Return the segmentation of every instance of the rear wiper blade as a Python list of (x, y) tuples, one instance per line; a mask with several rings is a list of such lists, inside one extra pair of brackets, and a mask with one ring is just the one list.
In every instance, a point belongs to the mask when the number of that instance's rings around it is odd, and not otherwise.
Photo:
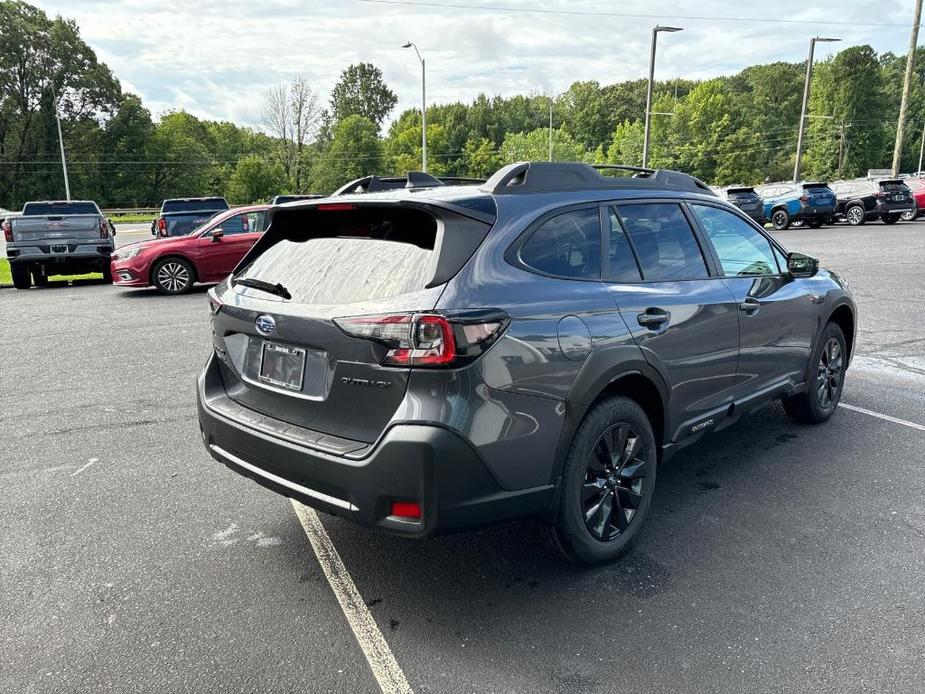
[(288, 300), (292, 298), (290, 293), (287, 288), (280, 283), (272, 283), (257, 279), (251, 278), (244, 278), (238, 279), (236, 278), (232, 280), (232, 285), (239, 285), (255, 289), (279, 296)]

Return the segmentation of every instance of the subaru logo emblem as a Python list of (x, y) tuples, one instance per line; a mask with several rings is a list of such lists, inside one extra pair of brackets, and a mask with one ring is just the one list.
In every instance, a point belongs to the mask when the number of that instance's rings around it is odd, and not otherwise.
[(274, 318), (269, 315), (264, 314), (256, 317), (255, 324), (256, 330), (261, 334), (267, 336), (272, 334), (275, 332), (276, 326)]

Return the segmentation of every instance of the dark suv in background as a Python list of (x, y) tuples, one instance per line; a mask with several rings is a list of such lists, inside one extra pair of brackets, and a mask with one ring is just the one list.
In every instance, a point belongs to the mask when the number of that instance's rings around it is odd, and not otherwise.
[(151, 231), (152, 235), (164, 237), (184, 236), (203, 224), (216, 214), (230, 209), (229, 205), (223, 197), (206, 197), (204, 198), (187, 198), (167, 199), (163, 201), (158, 217), (152, 222)]
[(836, 218), (843, 219), (850, 225), (856, 226), (878, 218), (887, 224), (897, 223), (905, 213), (914, 213), (917, 209), (912, 192), (902, 179), (893, 179), (874, 181), (861, 179), (857, 180), (835, 182), (831, 186), (837, 197)]
[(767, 220), (764, 213), (764, 208), (763, 201), (760, 195), (756, 192), (754, 187), (730, 187), (723, 191), (726, 199), (732, 204), (737, 207), (763, 227)]
[(787, 413), (804, 422), (823, 422), (836, 410), (855, 337), (855, 305), (843, 281), (808, 257), (786, 251), (740, 210), (718, 198), (701, 182), (679, 172), (633, 169), (634, 177), (607, 177), (585, 164), (521, 163), (504, 167), (481, 186), (422, 185), (383, 193), (358, 193), (272, 208), (268, 230), (227, 280), (209, 292), (214, 348), (197, 385), (201, 438), (212, 457), (258, 483), (319, 509), (368, 526), (417, 537), (525, 516), (541, 516), (554, 546), (570, 559), (584, 564), (613, 560), (634, 540), (651, 502), (659, 463), (710, 431), (719, 431), (769, 401), (782, 399)]

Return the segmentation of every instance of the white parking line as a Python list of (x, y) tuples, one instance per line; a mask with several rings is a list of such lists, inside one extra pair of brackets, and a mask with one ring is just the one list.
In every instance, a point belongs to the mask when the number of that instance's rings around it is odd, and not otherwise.
[(70, 475), (71, 477), (75, 476), (79, 474), (100, 460), (97, 458), (91, 458), (88, 462)]
[(863, 408), (843, 403), (839, 403), (839, 407), (865, 414), (898, 424), (925, 432), (925, 425), (920, 424), (890, 416)]
[(411, 694), (412, 690), (407, 680), (327, 533), (314, 510), (292, 499), (292, 504), (331, 587), (381, 689), (384, 694)]

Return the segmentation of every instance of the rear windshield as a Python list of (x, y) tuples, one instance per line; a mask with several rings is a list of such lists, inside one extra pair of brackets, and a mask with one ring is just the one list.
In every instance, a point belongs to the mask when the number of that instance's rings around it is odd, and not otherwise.
[(255, 248), (256, 259), (246, 258), (244, 268), (236, 277), (257, 279), (286, 286), (295, 302), (320, 305), (344, 304), (401, 295), (441, 284), (458, 272), (484, 238), (491, 226), (456, 214), (398, 207), (362, 207), (357, 209), (322, 211), (313, 208), (288, 210), (283, 208), (275, 213), (264, 241)]
[(757, 193), (752, 189), (731, 189), (727, 191), (727, 198), (731, 200), (735, 199), (739, 199), (743, 200), (748, 199), (753, 199), (759, 197)]
[(165, 218), (168, 236), (181, 236), (190, 234), (194, 232), (198, 232), (199, 228), (203, 226), (222, 213), (216, 212), (205, 211), (199, 214), (192, 214), (176, 217), (169, 217)]
[(901, 180), (891, 180), (889, 181), (882, 181), (878, 184), (882, 190), (889, 191), (905, 191), (909, 189), (905, 182)]
[(22, 214), (25, 216), (44, 216), (67, 215), (93, 215), (100, 214), (99, 210), (94, 202), (29, 202), (24, 206)]
[(188, 200), (165, 200), (162, 206), (162, 213), (177, 212), (208, 210), (226, 210), (230, 208), (227, 202), (224, 198), (206, 198), (208, 199)]

